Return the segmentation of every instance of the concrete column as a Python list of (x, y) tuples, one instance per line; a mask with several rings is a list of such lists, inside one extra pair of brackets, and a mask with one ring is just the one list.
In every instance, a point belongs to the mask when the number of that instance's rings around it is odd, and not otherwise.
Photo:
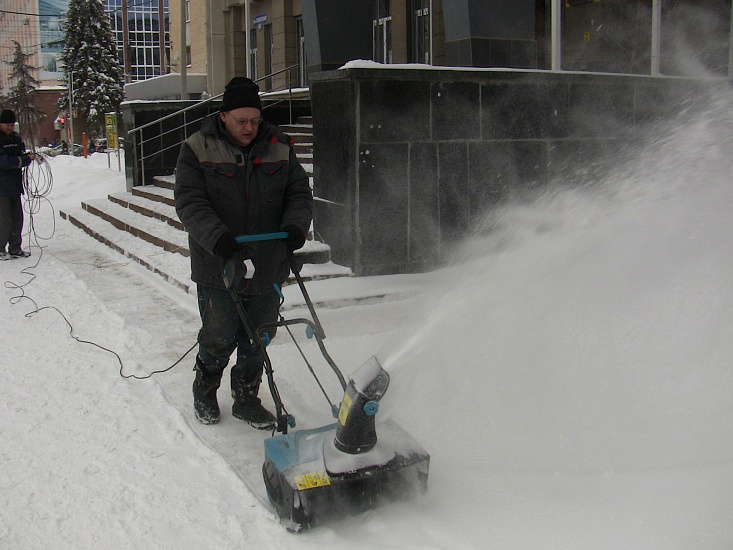
[(219, 95), (223, 92), (226, 84), (232, 76), (227, 62), (230, 58), (227, 51), (227, 26), (226, 21), (229, 16), (229, 12), (225, 10), (225, 6), (223, 0), (207, 0), (207, 82), (207, 88), (211, 96)]
[(307, 63), (307, 73), (337, 69), (349, 61), (357, 59), (372, 60), (372, 34), (373, 0), (301, 0), (302, 14), (306, 41)]
[(443, 9), (445, 24), (446, 66), (536, 68), (535, 18), (535, 0), (443, 0)]

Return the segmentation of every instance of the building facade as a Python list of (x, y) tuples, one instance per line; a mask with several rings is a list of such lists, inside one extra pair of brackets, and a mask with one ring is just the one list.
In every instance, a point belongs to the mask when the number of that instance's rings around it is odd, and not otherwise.
[(111, 23), (124, 72), (126, 82), (135, 82), (166, 74), (170, 71), (170, 49), (168, 0), (150, 0), (143, 2), (132, 2), (128, 0), (105, 0), (105, 11), (109, 13)]
[[(65, 85), (65, 74), (59, 58), (64, 46), (65, 34), (62, 26), (65, 21), (69, 0), (3, 0), (0, 10), (0, 64), (12, 61), (14, 42), (18, 42), (25, 53), (32, 54), (32, 64), (38, 68), (36, 76), (43, 86)], [(117, 44), (121, 62), (125, 69), (126, 81), (133, 82), (170, 73), (170, 39), (168, 29), (168, 0), (147, 0), (143, 3), (130, 0), (103, 0), (105, 9), (109, 16)], [(6, 91), (12, 86), (7, 71), (0, 71), (0, 86)]]
[[(46, 117), (40, 124), (37, 144), (50, 143), (61, 136), (58, 129), (53, 128), (57, 117), (56, 102), (66, 91), (66, 78), (63, 66), (59, 58), (64, 46), (65, 34), (63, 27), (70, 0), (3, 0), (0, 4), (0, 65), (5, 67), (0, 73), (0, 95), (7, 95), (15, 84), (10, 75), (9, 64), (13, 59), (16, 42), (26, 54), (32, 54), (29, 63), (36, 68), (34, 76), (40, 83), (37, 95), (37, 105), (46, 112)], [(104, 0), (105, 11), (109, 14), (127, 82), (135, 82), (170, 73), (170, 38), (168, 32), (168, 0), (148, 0), (141, 2), (130, 0)]]
[(23, 53), (32, 55), (28, 62), (36, 67), (40, 65), (38, 0), (4, 0), (0, 9), (0, 64), (2, 68), (0, 72), (0, 94), (7, 94), (10, 88), (15, 84), (10, 77), (10, 64), (13, 60), (16, 43), (20, 44)]
[[(311, 73), (337, 69), (352, 60), (370, 60), (387, 64), (422, 64), (453, 67), (550, 69), (552, 0), (349, 0), (174, 0), (171, 4), (171, 70), (180, 72), (180, 59), (187, 59), (186, 71), (207, 75), (207, 94), (219, 95), (231, 77), (247, 75), (258, 80), (273, 75), (260, 83), (263, 90), (276, 90), (288, 86), (308, 86)], [(640, 74), (650, 74), (652, 59), (653, 0), (639, 0), (631, 4), (626, 0), (561, 0), (562, 70)], [(731, 10), (731, 0), (660, 0), (661, 6), (664, 49), (661, 53), (662, 74), (683, 75), (688, 68), (678, 65), (679, 49), (693, 46), (691, 55), (713, 74), (728, 72)], [(185, 26), (180, 17), (182, 4), (186, 9)], [(181, 35), (185, 46), (181, 55)], [(295, 65), (296, 71), (284, 72)]]
[[(442, 0), (357, 0), (346, 2), (339, 0), (255, 0), (238, 0), (173, 0), (170, 5), (171, 69), (180, 73), (180, 59), (187, 59), (186, 72), (208, 75), (207, 94), (214, 95), (222, 94), (225, 84), (234, 76), (249, 76), (256, 80), (273, 75), (259, 84), (263, 90), (277, 90), (289, 86), (308, 87), (310, 73), (337, 68), (350, 60), (364, 59), (390, 63), (422, 63), (444, 65)], [(181, 18), (182, 4), (185, 11), (185, 25)]]

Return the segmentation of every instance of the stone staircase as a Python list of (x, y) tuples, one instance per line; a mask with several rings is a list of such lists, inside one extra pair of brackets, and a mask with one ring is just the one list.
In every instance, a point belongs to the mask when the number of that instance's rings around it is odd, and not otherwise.
[[(195, 285), (190, 280), (190, 267), (187, 235), (175, 211), (173, 194), (174, 176), (158, 176), (152, 185), (134, 187), (131, 192), (111, 194), (107, 198), (83, 201), (80, 207), (60, 212), (61, 216), (93, 237), (123, 255), (132, 259), (177, 287), (195, 295)], [(301, 274), (304, 280), (352, 275), (350, 268), (337, 265), (330, 261), (330, 249), (327, 244), (316, 242), (310, 234), (305, 246), (295, 254), (304, 264)], [(310, 176), (311, 188), (313, 188), (313, 145), (312, 122), (309, 117), (301, 117), (296, 124), (282, 126), (295, 142), (294, 146), (301, 163)]]

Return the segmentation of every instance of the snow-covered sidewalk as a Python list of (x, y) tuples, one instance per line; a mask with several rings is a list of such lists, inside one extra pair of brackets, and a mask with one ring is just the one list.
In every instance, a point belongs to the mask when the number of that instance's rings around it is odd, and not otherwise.
[[(33, 248), (31, 258), (0, 263), (3, 353), (0, 357), (0, 546), (4, 549), (234, 548), (323, 549), (677, 549), (733, 547), (733, 369), (733, 216), (731, 102), (725, 97), (710, 112), (652, 141), (632, 159), (619, 159), (618, 172), (583, 189), (554, 188), (531, 204), (513, 205), (491, 215), (492, 232), (465, 242), (452, 265), (429, 274), (316, 281), (307, 285), (327, 335), (326, 346), (346, 375), (374, 354), (391, 374), (390, 388), (380, 405), (380, 416), (394, 419), (432, 454), (428, 491), (422, 498), (393, 504), (295, 536), (285, 531), (263, 501), (256, 485), (263, 436), (227, 415), (230, 397), (220, 390), (224, 416), (218, 426), (198, 426), (191, 413), (192, 358), (149, 380), (122, 379), (116, 353), (123, 363), (123, 374), (141, 376), (173, 364), (195, 341), (199, 321), (194, 298), (53, 216), (49, 205), (42, 202), (33, 222), (44, 249)], [(282, 396), (302, 428), (332, 422), (329, 408), (293, 347), (281, 332), (269, 348)], [(55, 211), (124, 190), (124, 178), (94, 154), (90, 159), (55, 157), (52, 201)], [(300, 315), (296, 286), (286, 288), (287, 314)], [(328, 391), (340, 399), (336, 378), (322, 369)]]

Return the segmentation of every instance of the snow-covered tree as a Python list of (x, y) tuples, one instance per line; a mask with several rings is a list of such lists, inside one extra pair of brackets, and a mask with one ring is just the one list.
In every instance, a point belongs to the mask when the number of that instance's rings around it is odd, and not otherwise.
[[(63, 26), (66, 36), (65, 44), (60, 57), (63, 64), (67, 83), (71, 82), (73, 95), (72, 115), (75, 135), (79, 137), (84, 130), (92, 137), (103, 132), (104, 126), (104, 114), (110, 112), (117, 112), (124, 97), (124, 73), (118, 57), (118, 52), (111, 28), (109, 17), (105, 14), (102, 0), (69, 0), (67, 16)], [(68, 110), (68, 94), (58, 101), (59, 110)]]
[(36, 104), (34, 92), (40, 84), (39, 80), (34, 77), (34, 72), (39, 69), (29, 64), (32, 53), (25, 53), (18, 41), (13, 41), (14, 45), (13, 62), (5, 62), (11, 66), (9, 81), (16, 83), (10, 87), (8, 95), (5, 101), (9, 108), (14, 109), (24, 141), (28, 144), (35, 143), (34, 139), (39, 123), (46, 115)]

